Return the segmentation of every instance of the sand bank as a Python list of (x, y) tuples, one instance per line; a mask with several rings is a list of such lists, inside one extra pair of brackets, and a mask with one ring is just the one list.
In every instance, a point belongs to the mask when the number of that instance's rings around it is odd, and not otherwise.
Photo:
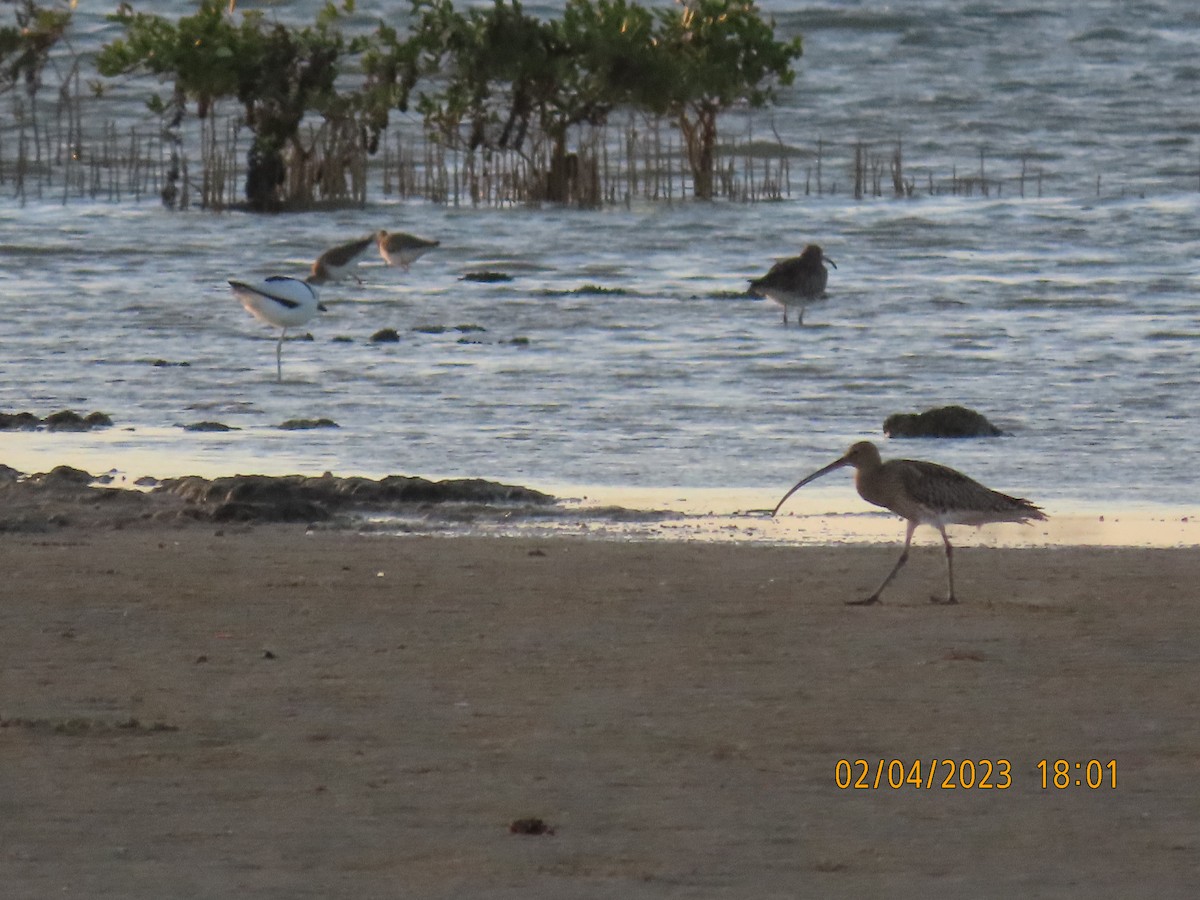
[[(0, 562), (6, 577), (0, 609), (0, 869), (11, 897), (550, 897), (1190, 897), (1200, 876), (1200, 718), (1200, 627), (1196, 607), (1200, 557), (1188, 550), (964, 548), (956, 558), (961, 606), (932, 606), (926, 598), (943, 584), (941, 551), (920, 547), (879, 608), (846, 607), (842, 601), (868, 593), (893, 560), (897, 547), (779, 547), (745, 543), (596, 541), (576, 538), (403, 537), (307, 531), (303, 525), (232, 526), (156, 524), (121, 529), (67, 526), (50, 533), (0, 533)], [(886, 786), (894, 762), (934, 775), (932, 786)], [(1041, 759), (1070, 763), (1068, 787), (1042, 789)], [(990, 772), (991, 788), (963, 787), (962, 759)], [(512, 835), (510, 822), (540, 817), (554, 834)], [(865, 789), (837, 785), (859, 758), (870, 771)], [(1116, 788), (1073, 783), (1116, 768)]]

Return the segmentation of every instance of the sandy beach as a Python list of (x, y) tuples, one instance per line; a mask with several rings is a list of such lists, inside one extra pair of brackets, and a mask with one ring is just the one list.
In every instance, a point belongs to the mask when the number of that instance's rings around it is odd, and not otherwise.
[[(1187, 897), (1200, 879), (1200, 690), (1196, 602), (1200, 557), (1190, 550), (964, 548), (956, 557), (960, 606), (929, 604), (945, 573), (939, 549), (921, 546), (879, 607), (853, 608), (842, 602), (870, 591), (894, 558), (896, 547), (776, 547), (660, 541), (365, 535), (293, 525), (144, 524), (116, 529), (85, 522), (42, 533), (0, 533), (0, 563), (7, 578), (0, 607), (0, 863), (5, 895), (16, 898), (405, 897)], [(1053, 787), (1055, 759), (1068, 760), (1063, 789)], [(512, 833), (516, 820), (532, 820), (537, 834)]]

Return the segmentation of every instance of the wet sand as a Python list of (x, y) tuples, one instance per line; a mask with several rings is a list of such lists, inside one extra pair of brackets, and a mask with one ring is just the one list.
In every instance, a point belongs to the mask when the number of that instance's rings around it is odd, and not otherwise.
[[(1194, 550), (969, 548), (956, 554), (960, 606), (933, 606), (927, 597), (944, 586), (939, 548), (919, 547), (878, 608), (847, 607), (842, 601), (869, 593), (893, 561), (897, 547), (805, 547), (543, 538), (368, 536), (285, 525), (221, 528), (202, 523), (0, 534), (0, 563), (6, 579), (0, 604), (0, 864), (6, 896), (99, 898), (326, 897), (652, 898), (1192, 896), (1200, 875), (1200, 619), (1196, 611), (1200, 556)], [(1042, 788), (1038, 760), (1081, 761), (1064, 790)], [(967, 759), (997, 787), (964, 789), (945, 761)], [(925, 781), (934, 760), (934, 785), (887, 787), (892, 759)], [(510, 834), (510, 822), (540, 818), (553, 834)], [(838, 777), (856, 777), (868, 765), (867, 788), (839, 788)], [(1103, 774), (1104, 787), (1073, 784)]]

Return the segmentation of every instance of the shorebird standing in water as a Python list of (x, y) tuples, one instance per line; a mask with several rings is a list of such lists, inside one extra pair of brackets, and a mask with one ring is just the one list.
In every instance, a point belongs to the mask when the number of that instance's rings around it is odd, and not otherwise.
[(282, 329), (277, 346), (277, 381), (282, 382), (281, 365), (282, 346), (287, 329), (305, 324), (319, 311), (326, 311), (326, 307), (319, 302), (317, 291), (308, 280), (301, 280), (285, 276), (271, 276), (256, 284), (251, 284), (234, 280), (229, 281), (233, 293), (248, 312), (261, 321)]
[(775, 263), (766, 275), (750, 281), (750, 291), (756, 295), (770, 298), (783, 307), (783, 325), (788, 325), (788, 307), (799, 307), (797, 323), (802, 326), (805, 305), (824, 297), (828, 274), (825, 263), (837, 268), (836, 264), (823, 254), (822, 248), (814, 244), (808, 244), (799, 257), (788, 258)]
[(859, 495), (869, 503), (888, 509), (907, 520), (904, 549), (893, 568), (872, 595), (864, 600), (848, 601), (849, 605), (871, 605), (879, 602), (881, 594), (907, 560), (913, 532), (919, 524), (933, 525), (941, 535), (945, 546), (949, 592), (945, 602), (932, 597), (933, 602), (956, 603), (951, 546), (944, 527), (951, 524), (981, 525), (1002, 522), (1024, 523), (1047, 518), (1040, 508), (1026, 500), (1009, 496), (990, 489), (954, 469), (926, 461), (895, 459), (883, 462), (876, 446), (867, 440), (852, 445), (844, 456), (800, 481), (786, 493), (772, 512), (772, 517), (795, 491), (823, 475), (845, 466), (856, 468), (855, 483)]
[(336, 246), (322, 253), (313, 263), (311, 273), (306, 280), (311, 284), (323, 284), (329, 281), (335, 281), (349, 275), (362, 285), (362, 280), (352, 271), (362, 254), (371, 246), (376, 243), (376, 235), (372, 235)]
[(430, 250), (440, 245), (439, 240), (429, 240), (405, 233), (390, 233), (385, 230), (380, 230), (375, 238), (381, 256), (389, 266), (398, 266), (407, 272), (411, 263)]

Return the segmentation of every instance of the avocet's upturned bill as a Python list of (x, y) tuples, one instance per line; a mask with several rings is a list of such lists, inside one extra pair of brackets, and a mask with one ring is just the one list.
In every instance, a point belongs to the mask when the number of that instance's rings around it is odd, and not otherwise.
[(281, 355), (283, 342), (288, 327), (298, 327), (306, 323), (319, 311), (326, 311), (326, 307), (319, 302), (317, 290), (307, 281), (285, 276), (270, 276), (262, 281), (252, 284), (235, 280), (229, 281), (233, 293), (247, 311), (260, 321), (282, 329), (277, 346), (277, 380), (282, 382)]

